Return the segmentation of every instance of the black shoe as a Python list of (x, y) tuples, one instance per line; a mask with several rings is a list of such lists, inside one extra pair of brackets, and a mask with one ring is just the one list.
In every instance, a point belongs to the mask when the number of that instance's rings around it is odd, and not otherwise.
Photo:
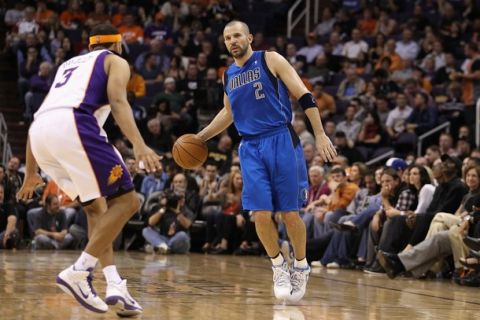
[(470, 248), (474, 250), (479, 251), (480, 249), (480, 239), (478, 238), (473, 238), (468, 236), (463, 239), (463, 240), (465, 244), (466, 245)]
[(228, 254), (228, 249), (225, 249), (220, 247), (215, 249), (209, 252), (212, 254), (215, 255), (221, 255)]
[(473, 271), (469, 273), (464, 277), (460, 280), (460, 284), (465, 286), (474, 287), (480, 287), (480, 277), (479, 273)]
[(366, 273), (371, 274), (385, 274), (385, 271), (383, 267), (376, 261), (369, 266), (370, 267), (366, 267), (362, 270)]
[(389, 253), (379, 250), (377, 254), (377, 258), (382, 267), (384, 268), (387, 274), (390, 279), (394, 279), (396, 276), (405, 271), (405, 267), (404, 266), (398, 257), (398, 255)]

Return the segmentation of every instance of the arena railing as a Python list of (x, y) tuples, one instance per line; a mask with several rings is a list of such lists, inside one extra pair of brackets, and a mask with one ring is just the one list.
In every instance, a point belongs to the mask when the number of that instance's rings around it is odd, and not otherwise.
[(8, 142), (8, 128), (4, 117), (2, 113), (0, 113), (0, 145), (1, 155), (2, 157), (0, 163), (4, 164), (5, 165), (8, 160), (12, 157), (12, 153), (10, 145)]
[(392, 157), (394, 154), (394, 150), (391, 150), (372, 159), (365, 163), (368, 166), (370, 166), (379, 162), (385, 159)]
[[(297, 0), (290, 8), (287, 15), (287, 38), (291, 38), (293, 29), (298, 25), (303, 18), (305, 18), (305, 36), (309, 32), (310, 24), (310, 0)], [(303, 3), (305, 3), (304, 9), (300, 12), (295, 14), (296, 18), (293, 20), (293, 15), (296, 9)], [(315, 9), (319, 10), (318, 9), (318, 1), (314, 0), (315, 4)], [(316, 13), (317, 19), (318, 21), (318, 13)]]
[(423, 141), (427, 138), (434, 134), (435, 134), (440, 131), (444, 130), (448, 133), (450, 130), (450, 122), (445, 122), (434, 128), (419, 136), (417, 142), (417, 155), (419, 158), (422, 154)]

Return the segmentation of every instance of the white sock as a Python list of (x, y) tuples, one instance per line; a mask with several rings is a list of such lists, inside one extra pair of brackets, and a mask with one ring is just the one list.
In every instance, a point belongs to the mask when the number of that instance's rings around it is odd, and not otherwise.
[(121, 283), (122, 280), (119, 274), (115, 265), (110, 265), (102, 269), (107, 283), (112, 283), (117, 284)]
[(273, 265), (276, 266), (280, 266), (284, 263), (284, 259), (282, 254), (280, 253), (274, 258), (270, 258), (272, 262)]
[(86, 270), (90, 268), (95, 268), (96, 265), (98, 260), (97, 258), (91, 255), (84, 251), (83, 251), (80, 256), (77, 260), (74, 265), (75, 270)]
[(294, 266), (295, 268), (304, 269), (308, 268), (308, 264), (306, 258), (305, 258), (301, 260), (299, 260), (295, 259), (294, 262)]

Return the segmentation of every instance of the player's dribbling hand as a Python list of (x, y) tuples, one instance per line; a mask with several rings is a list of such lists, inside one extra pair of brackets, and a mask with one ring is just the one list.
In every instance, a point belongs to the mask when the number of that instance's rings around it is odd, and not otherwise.
[(337, 152), (335, 148), (329, 138), (326, 134), (322, 134), (317, 137), (316, 138), (316, 147), (319, 154), (323, 161), (328, 162), (332, 162), (335, 158), (337, 156)]
[(140, 146), (134, 146), (133, 150), (135, 158), (137, 162), (138, 167), (147, 171), (147, 173), (158, 171), (162, 171), (162, 166), (161, 161), (162, 157), (160, 156), (154, 151), (146, 145)]
[(24, 181), (19, 191), (17, 192), (16, 196), (17, 200), (21, 200), (26, 201), (32, 198), (34, 192), (37, 187), (41, 186), (45, 183), (39, 174), (34, 174), (36, 175), (25, 176)]

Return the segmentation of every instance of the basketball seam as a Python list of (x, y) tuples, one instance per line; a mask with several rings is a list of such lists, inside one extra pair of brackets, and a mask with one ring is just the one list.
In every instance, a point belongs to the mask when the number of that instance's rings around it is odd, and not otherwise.
[[(186, 153), (191, 156), (191, 157), (199, 162), (203, 163), (203, 161), (194, 156), (189, 152), (188, 151), (188, 150), (181, 146), (183, 145), (179, 144), (178, 147), (178, 148), (182, 148), (184, 151)], [(182, 141), (182, 143), (185, 143), (185, 141)]]

